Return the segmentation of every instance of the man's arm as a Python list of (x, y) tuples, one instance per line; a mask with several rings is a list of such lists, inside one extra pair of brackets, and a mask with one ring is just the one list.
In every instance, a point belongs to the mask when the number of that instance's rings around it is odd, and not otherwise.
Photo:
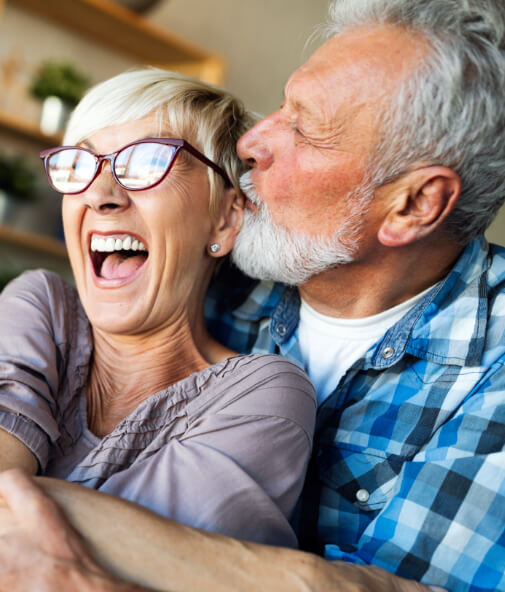
[[(213, 592), (260, 591), (291, 592), (313, 590), (320, 592), (332, 591), (415, 592), (428, 589), (413, 582), (398, 578), (378, 568), (328, 562), (307, 553), (245, 542), (187, 527), (165, 519), (132, 503), (63, 481), (41, 478), (36, 481), (50, 495), (45, 495), (30, 478), (17, 471), (7, 471), (0, 475), (0, 492), (10, 511), (4, 510), (0, 516), (0, 590), (15, 592), (30, 590), (46, 591), (68, 589), (78, 592), (140, 592), (149, 589), (177, 592), (204, 590)], [(51, 497), (59, 504), (69, 522), (65, 521)], [(117, 577), (140, 584), (143, 588), (120, 581)]]

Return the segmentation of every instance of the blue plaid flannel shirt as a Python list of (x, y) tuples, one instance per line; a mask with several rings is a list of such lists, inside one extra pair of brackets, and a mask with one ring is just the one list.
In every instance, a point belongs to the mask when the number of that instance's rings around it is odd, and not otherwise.
[[(505, 590), (505, 326), (505, 249), (477, 240), (469, 244), (448, 276), (438, 284), (347, 372), (328, 399), (319, 407), (313, 458), (302, 505), (300, 529), (318, 542), (327, 559), (380, 566), (401, 576), (456, 592)], [(299, 302), (297, 291), (277, 284), (240, 279), (231, 267), (225, 267), (210, 289), (206, 305), (209, 328), (216, 337), (238, 351), (278, 352), (303, 366), (296, 337)]]

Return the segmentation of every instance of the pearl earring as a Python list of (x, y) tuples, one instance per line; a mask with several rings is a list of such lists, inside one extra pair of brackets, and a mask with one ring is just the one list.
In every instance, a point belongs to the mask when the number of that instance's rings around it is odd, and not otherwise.
[(212, 243), (210, 246), (210, 252), (213, 253), (217, 253), (220, 249), (220, 245), (216, 243)]

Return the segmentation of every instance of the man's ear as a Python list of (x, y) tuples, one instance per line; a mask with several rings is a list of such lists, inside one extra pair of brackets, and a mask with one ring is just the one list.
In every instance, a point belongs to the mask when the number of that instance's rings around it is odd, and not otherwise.
[(425, 237), (441, 226), (454, 207), (461, 192), (461, 181), (459, 175), (451, 169), (443, 166), (429, 166), (408, 173), (399, 180), (376, 191), (378, 196), (383, 190), (388, 212), (378, 232), (378, 238), (382, 244), (393, 247), (406, 245)]
[[(219, 258), (227, 254), (231, 251), (237, 235), (242, 225), (245, 200), (243, 195), (234, 188), (228, 188), (221, 200), (221, 207), (216, 219), (213, 222), (207, 251), (210, 256)], [(217, 245), (217, 247), (211, 248), (213, 245)]]

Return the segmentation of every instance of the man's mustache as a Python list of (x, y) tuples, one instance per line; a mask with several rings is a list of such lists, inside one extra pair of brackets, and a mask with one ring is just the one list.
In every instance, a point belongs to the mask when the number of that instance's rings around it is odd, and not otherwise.
[(251, 173), (252, 172), (248, 171), (240, 177), (239, 183), (241, 189), (245, 195), (251, 202), (257, 206), (263, 206), (263, 201), (258, 195), (255, 188), (251, 178)]

